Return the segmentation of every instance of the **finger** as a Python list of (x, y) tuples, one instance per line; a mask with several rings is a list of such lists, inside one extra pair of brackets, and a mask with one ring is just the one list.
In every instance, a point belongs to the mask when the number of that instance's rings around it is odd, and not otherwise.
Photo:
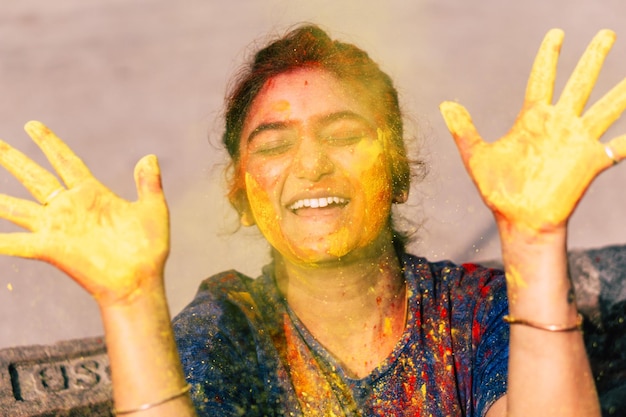
[(39, 247), (41, 240), (31, 233), (23, 233), (10, 233), (0, 234), (0, 255), (16, 256), (19, 257), (33, 259), (40, 259), (40, 255), (41, 251)]
[(156, 200), (160, 201), (164, 200), (161, 181), (160, 169), (156, 155), (146, 155), (135, 166), (134, 176), (137, 189), (138, 197), (140, 201), (152, 201)]
[(440, 109), (449, 130), (454, 138), (462, 158), (466, 166), (472, 153), (473, 148), (479, 144), (484, 143), (476, 129), (467, 110), (460, 104), (448, 101), (441, 104)]
[(607, 93), (590, 108), (585, 113), (581, 119), (583, 124), (587, 129), (591, 137), (598, 138), (617, 120), (626, 109), (626, 78)]
[(41, 214), (42, 207), (36, 203), (2, 194), (0, 194), (0, 217), (28, 230), (32, 231), (36, 229), (37, 225), (37, 220)]
[(56, 177), (19, 151), (2, 141), (0, 141), (0, 164), (19, 180), (22, 184), (33, 196), (37, 200), (42, 203), (45, 203), (47, 198), (53, 193), (63, 187)]
[(560, 51), (564, 36), (563, 30), (558, 29), (551, 29), (544, 38), (533, 63), (526, 90), (525, 103), (530, 104), (539, 102), (548, 104), (551, 103), (554, 89), (554, 83), (556, 76), (556, 70)]
[(91, 173), (84, 163), (74, 153), (68, 146), (43, 124), (37, 121), (30, 121), (25, 126), (26, 131), (42, 150), (53, 167), (69, 188), (89, 177), (91, 177)]
[(585, 51), (565, 86), (557, 105), (571, 109), (576, 115), (581, 113), (589, 97), (597, 79), (605, 59), (615, 40), (615, 33), (609, 30), (601, 30), (593, 39)]

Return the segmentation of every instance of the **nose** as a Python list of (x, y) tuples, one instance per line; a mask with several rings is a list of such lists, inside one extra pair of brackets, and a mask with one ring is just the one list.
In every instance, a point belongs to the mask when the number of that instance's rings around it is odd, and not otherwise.
[(322, 143), (314, 137), (310, 135), (306, 135), (300, 140), (297, 153), (295, 155), (293, 167), (296, 177), (312, 181), (318, 181), (324, 176), (332, 172), (334, 168), (334, 165)]

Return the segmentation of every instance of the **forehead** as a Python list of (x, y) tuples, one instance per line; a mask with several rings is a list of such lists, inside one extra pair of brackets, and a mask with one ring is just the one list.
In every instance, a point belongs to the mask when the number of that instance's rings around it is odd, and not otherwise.
[(255, 98), (248, 113), (244, 124), (243, 137), (263, 123), (291, 121), (306, 125), (334, 113), (347, 112), (354, 113), (375, 124), (375, 116), (374, 111), (360, 90), (355, 84), (344, 81), (327, 71), (313, 68), (303, 68), (291, 72), (280, 74), (268, 80)]

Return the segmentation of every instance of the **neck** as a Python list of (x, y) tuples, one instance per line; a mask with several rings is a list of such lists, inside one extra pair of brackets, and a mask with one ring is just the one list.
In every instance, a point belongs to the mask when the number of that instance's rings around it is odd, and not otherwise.
[(375, 256), (318, 264), (312, 266), (291, 263), (275, 254), (276, 276), (278, 286), (291, 308), (312, 335), (357, 376), (364, 376), (389, 354), (404, 331), (406, 311), (406, 286), (398, 257), (389, 238), (388, 244), (380, 245)]

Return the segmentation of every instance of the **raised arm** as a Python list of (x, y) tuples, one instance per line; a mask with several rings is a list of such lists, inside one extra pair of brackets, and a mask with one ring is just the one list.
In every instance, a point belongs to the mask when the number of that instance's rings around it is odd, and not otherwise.
[(49, 262), (65, 272), (94, 296), (100, 308), (104, 324), (113, 383), (115, 406), (119, 414), (148, 407), (141, 416), (195, 416), (188, 396), (173, 337), (163, 283), (163, 269), (169, 250), (168, 211), (161, 187), (159, 167), (155, 156), (147, 156), (140, 160), (135, 169), (138, 200), (131, 203), (117, 196), (95, 179), (82, 161), (57, 137), (40, 122), (29, 122), (26, 126), (27, 132), (43, 151), (61, 180), (6, 143), (0, 141), (0, 163), (25, 186), (37, 202), (0, 195), (0, 216), (24, 228), (28, 232), (0, 234), (0, 254), (30, 258)]
[(523, 107), (510, 131), (497, 142), (485, 143), (475, 128), (467, 111), (457, 103), (446, 102), (441, 105), (441, 111), (458, 147), (464, 163), (486, 204), (492, 211), (498, 225), (507, 280), (510, 313), (507, 319), (511, 324), (508, 394), (505, 400), (498, 402), (490, 411), (489, 416), (503, 415), (514, 416), (544, 415), (557, 416), (600, 416), (594, 383), (579, 327), (580, 321), (567, 268), (566, 245), (566, 231), (568, 219), (593, 179), (601, 172), (626, 157), (626, 136), (620, 136), (603, 145), (598, 139), (626, 108), (626, 79), (620, 83), (581, 116), (605, 58), (615, 39), (614, 33), (607, 30), (600, 31), (589, 46), (572, 74), (556, 104), (551, 104), (558, 57), (563, 38), (562, 30), (551, 30), (546, 36), (537, 55), (529, 80)]

